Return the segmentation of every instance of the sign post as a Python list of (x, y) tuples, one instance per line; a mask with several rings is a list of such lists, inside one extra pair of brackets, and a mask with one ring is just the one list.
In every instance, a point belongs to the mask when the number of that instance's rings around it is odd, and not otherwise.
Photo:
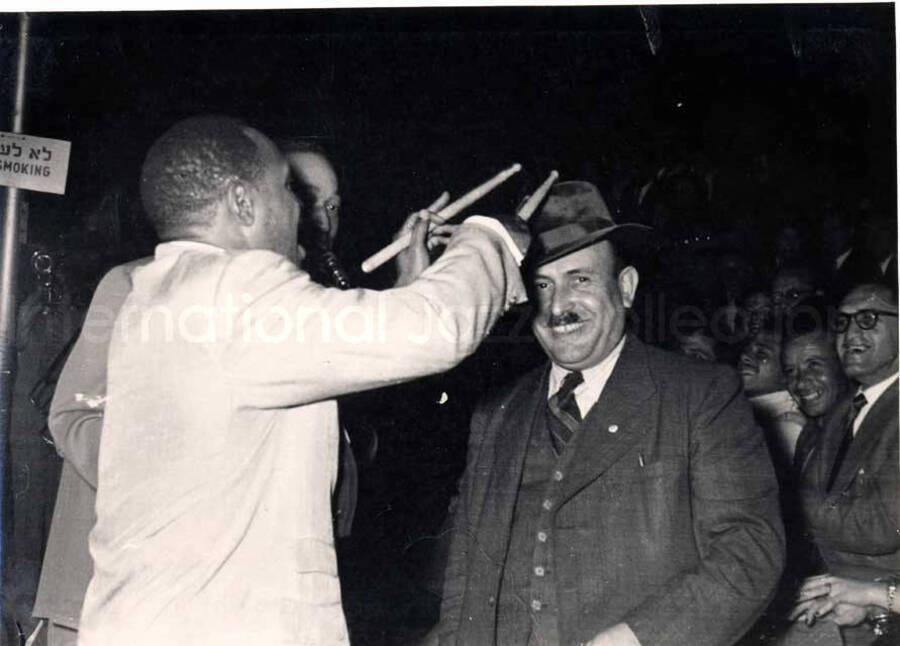
[[(0, 517), (0, 589), (4, 588), (3, 576), (6, 570), (8, 537), (9, 533), (9, 493), (6, 486), (10, 476), (8, 450), (10, 430), (10, 414), (14, 376), (16, 320), (16, 281), (15, 270), (17, 265), (18, 239), (18, 229), (17, 222), (20, 198), (20, 189), (14, 186), (0, 190), (0, 194), (5, 190), (4, 208), (2, 219), (2, 238), (0, 242), (0, 501), (4, 510)], [(17, 64), (13, 110), (12, 133), (22, 133), (25, 110), (25, 89), (27, 74), (30, 21), (28, 14), (24, 13), (20, 15)], [(5, 609), (0, 605), (0, 616), (5, 616)], [(15, 150), (10, 144), (10, 152)]]

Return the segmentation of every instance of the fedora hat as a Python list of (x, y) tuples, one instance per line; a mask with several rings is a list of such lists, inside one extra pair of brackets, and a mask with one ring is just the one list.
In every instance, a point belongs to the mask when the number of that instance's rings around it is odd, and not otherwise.
[(615, 223), (604, 200), (595, 186), (587, 181), (564, 181), (553, 185), (541, 209), (529, 222), (532, 235), (532, 256), (530, 260), (531, 267), (538, 267), (608, 238), (618, 242), (630, 243), (644, 238), (653, 228), (635, 223)]

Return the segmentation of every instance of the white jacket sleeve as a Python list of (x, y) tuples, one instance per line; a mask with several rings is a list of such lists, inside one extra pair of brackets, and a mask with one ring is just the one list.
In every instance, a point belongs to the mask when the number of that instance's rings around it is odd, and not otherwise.
[(383, 291), (327, 289), (312, 282), (307, 274), (279, 256), (263, 251), (237, 254), (225, 270), (215, 299), (220, 309), (232, 306), (234, 326), (230, 343), (225, 345), (221, 357), (223, 372), (244, 404), (255, 408), (292, 406), (331, 398), (346, 393), (383, 386), (447, 370), (472, 353), (504, 311), (513, 303), (525, 301), (526, 295), (516, 261), (499, 235), (477, 224), (464, 224), (459, 228), (442, 256), (413, 283), (405, 287)]

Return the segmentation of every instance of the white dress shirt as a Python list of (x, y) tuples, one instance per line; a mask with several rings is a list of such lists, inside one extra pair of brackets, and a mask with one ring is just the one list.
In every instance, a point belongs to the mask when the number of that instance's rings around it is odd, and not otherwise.
[(880, 397), (898, 378), (898, 372), (875, 384), (859, 391), (865, 395), (867, 402), (860, 410), (853, 423), (852, 431), (855, 438), (855, 436), (867, 414), (874, 404)]
[[(625, 335), (600, 363), (593, 367), (582, 370), (584, 381), (575, 388), (575, 397), (582, 419), (586, 416), (589, 410), (599, 398), (618, 360), (625, 342)], [(551, 367), (547, 397), (548, 399), (559, 390), (566, 375), (572, 372), (553, 363)]]

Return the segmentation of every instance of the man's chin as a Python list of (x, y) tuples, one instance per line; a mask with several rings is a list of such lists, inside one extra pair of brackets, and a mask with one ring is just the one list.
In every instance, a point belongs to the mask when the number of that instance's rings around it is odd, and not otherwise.
[(545, 350), (552, 362), (559, 366), (568, 370), (581, 370), (589, 359), (591, 353), (572, 348), (564, 348), (556, 349), (548, 346)]

